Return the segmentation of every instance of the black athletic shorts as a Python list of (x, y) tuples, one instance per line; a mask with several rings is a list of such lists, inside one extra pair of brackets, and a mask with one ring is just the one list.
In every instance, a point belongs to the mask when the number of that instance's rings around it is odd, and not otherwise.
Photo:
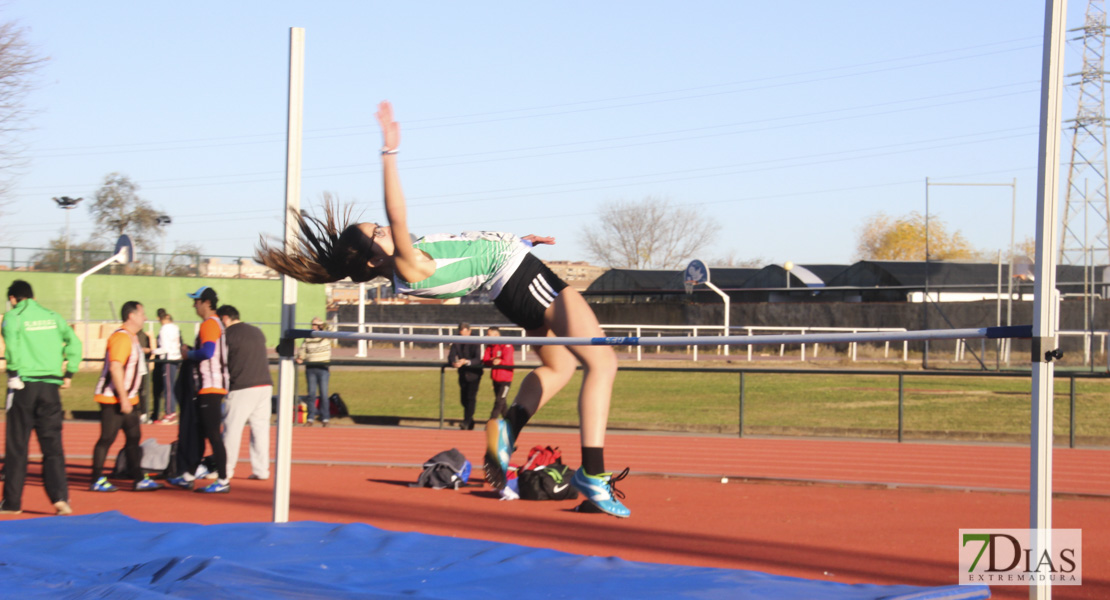
[(567, 285), (541, 261), (529, 253), (504, 286), (494, 302), (501, 313), (513, 322), (527, 330), (538, 329), (544, 325), (544, 312)]

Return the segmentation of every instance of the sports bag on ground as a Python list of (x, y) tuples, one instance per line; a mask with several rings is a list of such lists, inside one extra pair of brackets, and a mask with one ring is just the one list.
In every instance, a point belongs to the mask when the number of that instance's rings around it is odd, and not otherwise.
[[(144, 474), (149, 474), (161, 476), (166, 476), (175, 457), (177, 442), (175, 441), (169, 444), (159, 444), (155, 438), (148, 438), (140, 444), (140, 466)], [(125, 450), (121, 449), (117, 455), (111, 477), (115, 479), (125, 479), (129, 477)]]
[(561, 450), (557, 447), (535, 445), (529, 452), (525, 463), (518, 469), (522, 471), (538, 469), (556, 463), (561, 463)]
[(569, 484), (575, 472), (560, 461), (534, 470), (522, 470), (518, 472), (518, 493), (520, 498), (524, 500), (559, 500), (576, 499), (578, 495), (577, 490)]
[(424, 463), (424, 469), (415, 484), (410, 484), (410, 487), (430, 487), (434, 489), (455, 488), (466, 486), (472, 467), (470, 462), (455, 447), (437, 454)]
[(349, 409), (339, 393), (332, 393), (329, 397), (329, 413), (331, 417), (344, 418), (349, 416)]

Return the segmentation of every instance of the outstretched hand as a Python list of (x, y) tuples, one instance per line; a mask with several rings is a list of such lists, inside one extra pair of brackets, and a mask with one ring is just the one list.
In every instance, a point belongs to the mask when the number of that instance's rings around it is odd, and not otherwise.
[(400, 139), (399, 123), (394, 120), (392, 107), (389, 101), (382, 101), (379, 105), (377, 116), (382, 131), (383, 141), (382, 151), (393, 151), (399, 149)]
[(520, 238), (531, 243), (534, 245), (546, 244), (553, 245), (555, 244), (555, 238), (547, 236), (538, 236), (530, 234)]

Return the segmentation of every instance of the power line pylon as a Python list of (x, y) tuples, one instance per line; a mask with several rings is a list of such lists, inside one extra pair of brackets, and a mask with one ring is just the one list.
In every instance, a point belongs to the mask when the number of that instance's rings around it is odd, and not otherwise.
[(1083, 44), (1083, 65), (1081, 71), (1067, 76), (1078, 79), (1070, 84), (1078, 86), (1078, 104), (1076, 117), (1066, 123), (1073, 134), (1059, 258), (1059, 264), (1085, 265), (1090, 258), (1097, 264), (1110, 264), (1110, 180), (1107, 176), (1107, 143), (1105, 109), (1105, 81), (1104, 60), (1106, 44), (1106, 13), (1103, 0), (1089, 0), (1083, 27), (1070, 30), (1082, 34), (1072, 40), (1081, 40)]

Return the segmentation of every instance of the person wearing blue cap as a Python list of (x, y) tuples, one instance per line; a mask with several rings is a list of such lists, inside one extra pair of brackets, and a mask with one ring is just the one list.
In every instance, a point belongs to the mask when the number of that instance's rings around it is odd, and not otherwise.
[[(196, 411), (199, 423), (190, 433), (183, 426), (178, 436), (193, 435), (202, 449), (206, 439), (211, 446), (213, 459), (217, 467), (218, 478), (216, 482), (194, 491), (206, 493), (228, 493), (230, 489), (226, 466), (226, 451), (221, 432), (222, 418), (222, 405), (230, 379), (227, 365), (228, 349), (223, 324), (217, 315), (218, 297), (214, 288), (203, 286), (187, 296), (193, 299), (196, 312), (202, 321), (194, 348), (183, 344), (181, 349), (183, 357), (192, 362), (199, 388), (195, 398)], [(177, 477), (170, 479), (167, 483), (187, 489), (192, 489), (200, 463), (200, 456), (194, 453), (187, 458), (185, 471)]]

